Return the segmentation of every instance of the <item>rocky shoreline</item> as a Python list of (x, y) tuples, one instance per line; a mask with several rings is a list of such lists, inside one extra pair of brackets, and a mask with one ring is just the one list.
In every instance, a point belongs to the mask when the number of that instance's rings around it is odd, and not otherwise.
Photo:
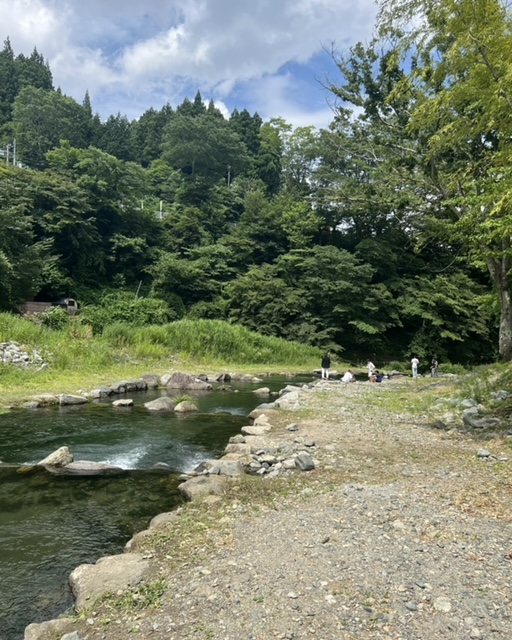
[[(390, 392), (404, 394), (408, 381), (381, 386), (319, 381), (301, 388), (291, 387), (274, 402), (252, 413), (253, 422), (229, 443), (221, 460), (208, 461), (183, 479), (182, 490), (194, 504), (221, 505), (226, 498), (230, 506), (223, 507), (227, 524), (230, 544), (219, 544), (205, 560), (191, 558), (169, 572), (164, 569), (169, 562), (160, 557), (154, 541), (176, 529), (189, 507), (153, 518), (149, 529), (136, 535), (126, 546), (126, 553), (76, 568), (70, 578), (78, 609), (86, 619), (64, 618), (26, 627), (25, 640), (90, 640), (132, 637), (183, 640), (190, 638), (305, 638), (320, 633), (323, 638), (477, 638), (510, 636), (510, 553), (506, 541), (512, 539), (510, 507), (504, 505), (498, 521), (480, 507), (473, 516), (464, 516), (454, 497), (463, 488), (493, 486), (495, 497), (506, 491), (510, 477), (506, 441), (495, 439), (496, 452), (483, 453), (465, 433), (461, 410), (452, 427), (438, 428), (432, 418), (376, 412), (372, 402)], [(107, 592), (119, 595), (131, 585), (150, 584), (156, 575), (165, 575), (168, 597), (156, 611), (120, 615), (106, 632), (101, 626), (102, 614), (96, 598)], [(243, 473), (258, 474), (271, 486), (280, 487), (301, 470), (302, 455), (309, 459), (304, 488), (254, 519), (250, 505), (239, 505), (232, 493)], [(477, 596), (483, 567), (485, 576), (502, 595)], [(446, 420), (446, 402), (438, 397), (436, 412)], [(495, 466), (505, 465), (505, 486), (499, 484)], [(480, 532), (472, 539), (462, 532), (473, 527)], [(428, 559), (419, 573), (414, 567), (420, 557)], [(481, 461), (476, 469), (467, 464), (467, 457)], [(301, 417), (290, 424), (288, 411)], [(247, 582), (238, 582), (236, 576), (248, 574)], [(452, 575), (451, 566), (464, 573)], [(186, 608), (179, 596), (188, 598)]]

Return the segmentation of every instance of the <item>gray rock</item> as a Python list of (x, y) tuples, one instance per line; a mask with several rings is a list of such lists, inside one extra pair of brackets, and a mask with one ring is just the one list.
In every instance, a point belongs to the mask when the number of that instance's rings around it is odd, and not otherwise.
[(245, 426), (240, 429), (244, 435), (251, 436), (262, 436), (270, 430), (270, 426)]
[(491, 454), (487, 449), (483, 449), (483, 448), (479, 450), (478, 450), (476, 455), (480, 458), (488, 458), (492, 455)]
[(88, 402), (88, 400), (85, 396), (79, 395), (63, 394), (58, 395), (59, 404), (64, 406), (65, 405), (74, 405), (83, 404)]
[(34, 623), (27, 626), (24, 633), (24, 640), (47, 640), (47, 638), (54, 638), (58, 637), (72, 629), (75, 624), (74, 618), (61, 618), (53, 620), (47, 621), (40, 623)]
[(109, 556), (99, 559), (96, 564), (82, 564), (72, 571), (69, 577), (69, 582), (75, 598), (75, 608), (80, 611), (93, 604), (95, 600), (108, 592), (116, 593), (141, 582), (151, 567), (149, 561), (138, 554), (132, 553), (120, 554), (122, 555)]
[(59, 398), (52, 394), (40, 394), (30, 398), (31, 401), (37, 402), (38, 406), (51, 406), (59, 404)]
[(239, 434), (237, 434), (229, 439), (229, 443), (234, 444), (244, 444), (246, 441), (245, 437), (243, 435)]
[(154, 400), (144, 403), (144, 407), (150, 411), (174, 411), (175, 404), (170, 397), (166, 396), (161, 397)]
[(193, 402), (189, 401), (183, 401), (179, 403), (174, 408), (175, 412), (182, 413), (196, 412), (199, 410), (198, 408)]
[(300, 452), (295, 459), (295, 464), (300, 470), (304, 471), (308, 471), (314, 469), (315, 465), (313, 460), (311, 456), (305, 452)]
[(28, 409), (36, 409), (40, 407), (39, 403), (35, 401), (30, 401), (23, 403), (22, 407)]
[(97, 399), (110, 396), (113, 392), (110, 386), (101, 386), (96, 388), (91, 391), (90, 394), (91, 398), (96, 399)]
[(141, 379), (145, 381), (148, 389), (155, 389), (159, 387), (160, 381), (160, 376), (156, 374), (142, 374)]
[(225, 447), (224, 452), (226, 454), (234, 454), (245, 455), (251, 453), (251, 445), (247, 443), (230, 443)]
[(484, 429), (489, 427), (496, 426), (500, 424), (500, 420), (496, 418), (490, 417), (484, 417), (480, 418), (470, 415), (463, 414), (463, 421), (464, 425), (474, 429)]
[(265, 396), (270, 394), (270, 388), (266, 387), (260, 387), (262, 388), (255, 389), (253, 392), (254, 394), (261, 395)]
[(174, 372), (166, 385), (168, 389), (179, 389), (202, 390), (212, 390), (212, 385), (197, 378), (187, 373), (181, 372)]
[(58, 449), (39, 462), (38, 464), (44, 466), (49, 466), (62, 467), (67, 465), (73, 462), (73, 456), (67, 446), (63, 446)]
[(159, 514), (152, 519), (149, 524), (149, 529), (153, 528), (163, 526), (167, 524), (175, 522), (179, 518), (179, 514), (176, 510), (171, 512), (167, 512)]
[(292, 432), (298, 431), (299, 429), (298, 425), (295, 423), (293, 423), (289, 425), (285, 428), (289, 431)]
[(112, 402), (112, 406), (115, 407), (131, 407), (135, 404), (134, 403), (133, 399), (120, 399)]
[(178, 485), (179, 492), (187, 499), (191, 501), (201, 496), (212, 495), (221, 495), (224, 489), (224, 485), (227, 479), (226, 476), (211, 475), (205, 476), (204, 475), (189, 479), (185, 482)]

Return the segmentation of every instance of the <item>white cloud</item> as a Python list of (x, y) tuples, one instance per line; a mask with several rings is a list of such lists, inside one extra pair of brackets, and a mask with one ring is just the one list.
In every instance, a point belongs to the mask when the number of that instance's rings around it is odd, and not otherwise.
[[(293, 79), (282, 72), (283, 66), (291, 62), (306, 65), (325, 43), (364, 40), (371, 33), (376, 9), (373, 0), (237, 0), (147, 0), (143, 3), (133, 0), (0, 0), (1, 36), (10, 36), (15, 53), (30, 53), (34, 46), (48, 59), (54, 78), (54, 84), (79, 101), (88, 88), (93, 105), (104, 116), (120, 111), (132, 119), (151, 106), (159, 109), (167, 100), (173, 105), (187, 95), (192, 98), (198, 87), (205, 98), (232, 103), (236, 94), (239, 109), (260, 103), (259, 113), (274, 107), (284, 110), (293, 124), (309, 116), (327, 115), (327, 105), (308, 107), (307, 101), (287, 100), (287, 90), (293, 89)], [(253, 90), (252, 99), (246, 105), (239, 88), (246, 85)], [(258, 85), (267, 102), (258, 101), (256, 89)]]

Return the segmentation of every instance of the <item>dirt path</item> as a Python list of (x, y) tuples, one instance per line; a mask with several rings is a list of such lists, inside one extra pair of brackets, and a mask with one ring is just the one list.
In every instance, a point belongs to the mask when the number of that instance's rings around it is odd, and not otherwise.
[[(299, 412), (277, 411), (268, 414), (274, 427), (270, 436), (281, 445), (301, 437), (315, 440), (313, 455), (318, 464), (314, 472), (287, 472), (274, 479), (248, 478), (232, 486), (222, 498), (210, 497), (204, 503), (187, 505), (177, 523), (156, 529), (144, 544), (146, 554), (153, 558), (152, 582), (129, 599), (108, 599), (74, 624), (75, 640), (123, 639), (188, 640), (255, 640), (282, 639), (365, 640), (508, 639), (512, 637), (512, 461), (480, 460), (476, 454), (484, 445), (455, 431), (449, 433), (428, 428), (428, 418), (410, 415), (412, 381), (379, 385), (327, 383), (301, 395)], [(510, 441), (494, 440), (484, 446), (498, 457), (510, 454)], [(285, 429), (291, 421), (299, 425), (297, 433)], [(145, 607), (135, 611), (138, 602)]]

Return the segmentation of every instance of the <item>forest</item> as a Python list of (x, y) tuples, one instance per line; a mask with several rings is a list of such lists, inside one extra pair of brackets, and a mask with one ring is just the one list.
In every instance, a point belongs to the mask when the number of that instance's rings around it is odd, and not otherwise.
[(356, 45), (342, 54), (332, 50), (340, 74), (325, 83), (334, 114), (328, 130), (292, 126), (279, 116), (264, 122), (258, 114), (236, 109), (226, 119), (212, 102), (206, 104), (200, 93), (176, 106), (153, 107), (131, 122), (119, 112), (102, 121), (93, 109), (86, 87), (82, 104), (64, 94), (54, 83), (50, 67), (36, 47), (30, 56), (15, 53), (8, 38), (0, 54), (0, 214), (0, 311), (14, 311), (24, 299), (53, 300), (70, 295), (82, 304), (81, 322), (88, 322), (96, 333), (115, 320), (150, 326), (180, 319), (223, 319), (266, 335), (307, 343), (353, 359), (439, 358), (441, 362), (477, 363), (512, 359), (511, 207), (512, 203), (512, 26), (510, 10), (501, 0), (382, 0), (373, 42)]

